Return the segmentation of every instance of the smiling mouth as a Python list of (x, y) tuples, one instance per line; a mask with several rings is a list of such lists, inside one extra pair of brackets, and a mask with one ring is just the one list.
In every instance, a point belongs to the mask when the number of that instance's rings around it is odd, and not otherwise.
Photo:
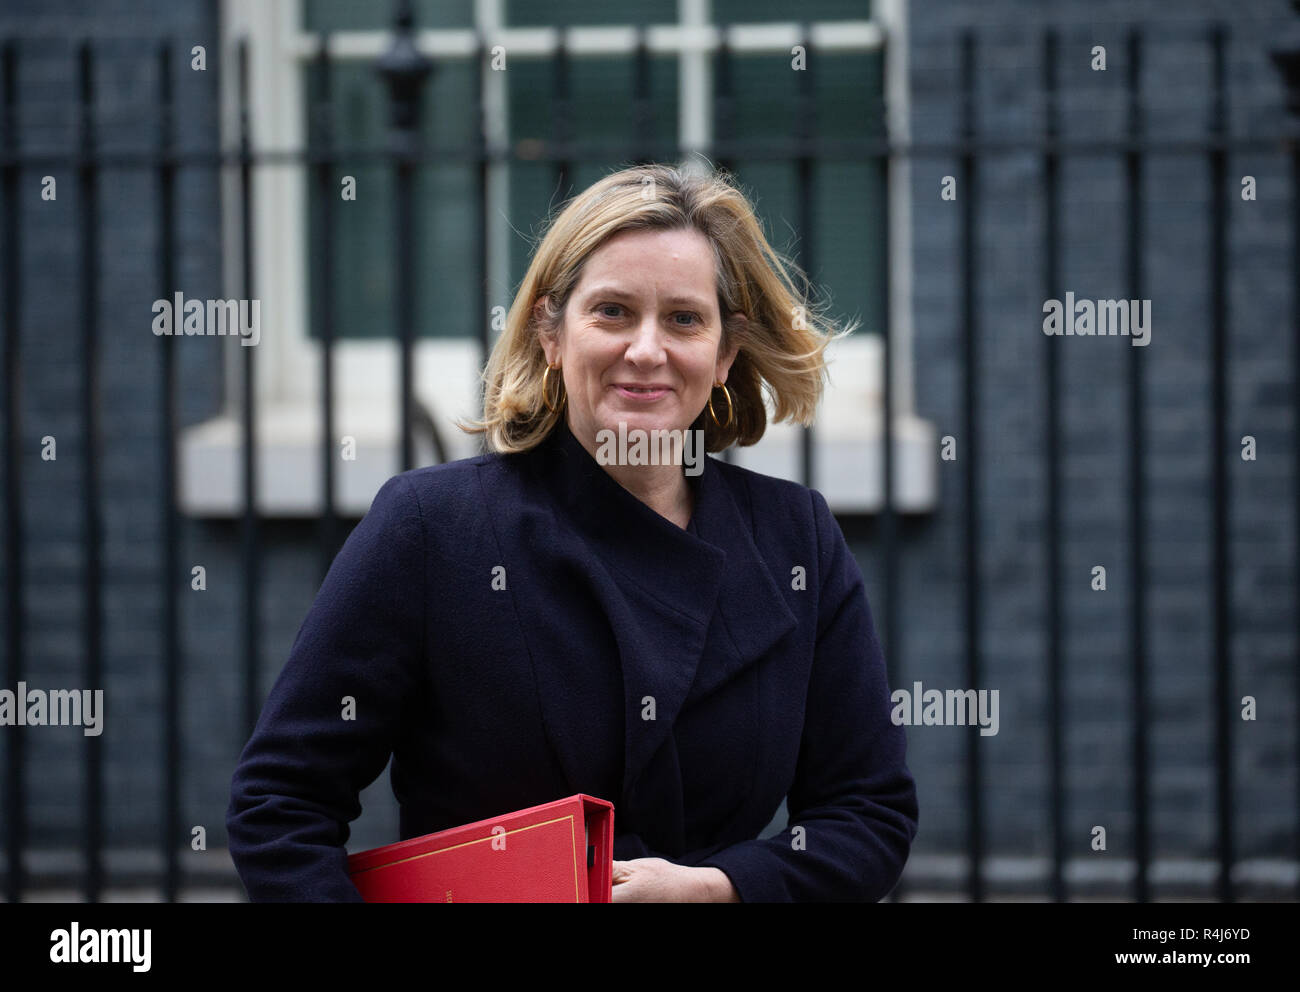
[(650, 401), (659, 399), (671, 392), (670, 388), (663, 386), (638, 386), (627, 384), (614, 384), (614, 388), (623, 396), (630, 399), (642, 401)]

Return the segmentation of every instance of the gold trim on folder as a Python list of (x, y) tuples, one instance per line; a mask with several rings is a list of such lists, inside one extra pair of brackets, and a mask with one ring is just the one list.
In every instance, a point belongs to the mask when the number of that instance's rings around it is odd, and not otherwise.
[(578, 877), (573, 825), (573, 813), (567, 815), (510, 830), (502, 835), (490, 835), (435, 850), (429, 851), (366, 868), (358, 869), (350, 872), (351, 875), (357, 875), (402, 864), (433, 855), (492, 840), (496, 836), (506, 836), (568, 820), (570, 824), (569, 835), (573, 857), (573, 874), (575, 886), (575, 902), (580, 902), (580, 885)]

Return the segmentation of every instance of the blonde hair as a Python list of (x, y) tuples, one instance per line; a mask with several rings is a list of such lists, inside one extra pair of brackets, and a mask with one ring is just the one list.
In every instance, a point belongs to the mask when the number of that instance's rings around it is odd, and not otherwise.
[[(809, 282), (796, 266), (771, 248), (748, 200), (724, 170), (697, 176), (660, 163), (630, 167), (606, 176), (567, 202), (554, 218), (536, 250), (484, 370), (484, 419), (456, 425), (468, 433), (485, 433), (489, 449), (500, 452), (524, 452), (542, 441), (565, 413), (562, 402), (548, 410), (542, 388), (546, 362), (539, 335), (553, 335), (562, 327), (563, 312), (589, 255), (616, 233), (632, 229), (695, 229), (705, 235), (713, 247), (722, 330), (720, 354), (736, 343), (740, 345), (726, 381), (735, 414), (725, 429), (704, 414), (705, 450), (719, 451), (734, 443), (748, 447), (761, 439), (768, 423), (763, 391), (772, 399), (774, 420), (812, 424), (826, 376), (825, 349), (832, 339), (852, 332), (856, 323), (839, 330), (793, 285), (788, 271), (799, 273), (806, 287)], [(716, 394), (713, 403), (719, 419), (726, 421), (726, 398)]]

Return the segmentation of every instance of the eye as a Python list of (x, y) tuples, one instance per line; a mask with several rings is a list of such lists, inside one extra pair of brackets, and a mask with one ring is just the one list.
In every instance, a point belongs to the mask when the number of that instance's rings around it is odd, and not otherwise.
[(622, 311), (621, 305), (610, 303), (603, 303), (597, 305), (594, 309), (602, 316), (612, 319), (616, 319), (619, 314), (611, 314), (604, 312), (612, 308), (616, 310)]
[[(698, 314), (691, 312), (680, 312), (674, 316), (680, 317), (684, 316), (690, 318), (692, 323), (702, 322)], [(679, 326), (691, 326), (688, 324), (682, 324)]]

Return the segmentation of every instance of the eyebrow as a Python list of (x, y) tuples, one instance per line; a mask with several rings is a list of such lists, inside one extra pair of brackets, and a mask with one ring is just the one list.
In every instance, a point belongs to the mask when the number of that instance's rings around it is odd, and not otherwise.
[[(597, 285), (584, 293), (584, 298), (588, 300), (597, 297), (611, 297), (629, 300), (636, 298), (632, 294), (613, 285)], [(694, 307), (701, 310), (707, 310), (707, 304), (698, 297), (686, 295), (678, 295), (665, 298), (665, 302), (672, 305), (685, 305)]]

